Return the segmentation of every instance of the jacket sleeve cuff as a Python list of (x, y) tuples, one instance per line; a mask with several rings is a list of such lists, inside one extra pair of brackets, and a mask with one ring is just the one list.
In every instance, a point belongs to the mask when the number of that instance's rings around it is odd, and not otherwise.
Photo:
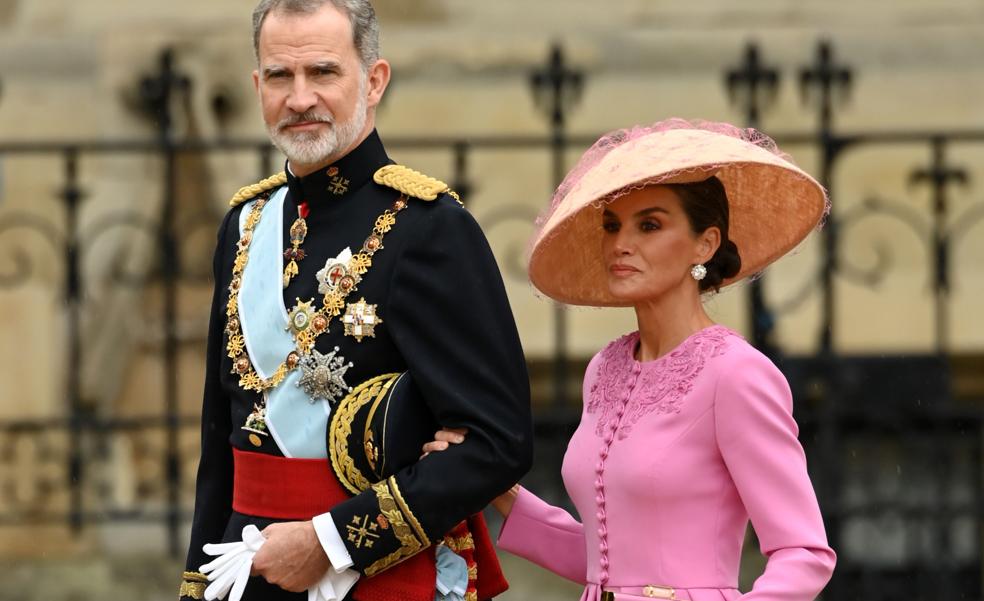
[(204, 592), (208, 585), (208, 581), (206, 575), (200, 572), (184, 572), (179, 590), (179, 599), (190, 599), (199, 600), (204, 599)]
[(311, 520), (318, 538), (335, 571), (340, 573), (352, 566), (353, 562), (329, 512), (316, 516)]

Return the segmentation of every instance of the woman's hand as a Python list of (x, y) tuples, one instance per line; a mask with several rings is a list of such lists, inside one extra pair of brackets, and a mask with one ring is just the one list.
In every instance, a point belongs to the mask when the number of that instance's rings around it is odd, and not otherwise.
[(452, 444), (459, 444), (464, 441), (468, 431), (468, 428), (445, 428), (435, 433), (435, 440), (424, 444), (422, 448), (423, 452), (420, 459), (422, 459), (432, 452), (437, 452), (446, 450)]
[(494, 499), (491, 504), (504, 518), (507, 518), (517, 498), (520, 486), (519, 484), (515, 484), (508, 490)]

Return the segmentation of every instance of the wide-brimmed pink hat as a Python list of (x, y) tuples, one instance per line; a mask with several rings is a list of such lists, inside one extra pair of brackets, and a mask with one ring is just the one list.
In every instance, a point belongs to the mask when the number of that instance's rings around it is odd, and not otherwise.
[(554, 194), (550, 207), (537, 222), (538, 228), (532, 241), (528, 271), (532, 284), (544, 294), (565, 304), (599, 306), (625, 306), (629, 304), (610, 295), (602, 252), (602, 212), (605, 204), (633, 190), (647, 185), (696, 182), (715, 176), (722, 181), (728, 197), (730, 218), (728, 238), (736, 243), (742, 263), (740, 272), (722, 283), (723, 287), (760, 271), (799, 244), (811, 231), (819, 226), (829, 207), (825, 191), (819, 183), (792, 162), (769, 137), (753, 129), (739, 128), (729, 124), (671, 119), (653, 125), (615, 131), (603, 136), (584, 154)]

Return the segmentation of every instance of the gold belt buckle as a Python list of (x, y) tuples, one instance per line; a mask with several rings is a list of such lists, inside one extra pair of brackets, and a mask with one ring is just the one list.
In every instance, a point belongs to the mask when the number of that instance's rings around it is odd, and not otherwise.
[[(663, 599), (671, 601), (678, 601), (675, 593), (675, 589), (671, 587), (648, 585), (643, 588), (642, 593), (644, 597), (649, 598)], [(610, 591), (603, 591), (601, 595), (600, 601), (617, 601), (615, 593)]]
[(648, 598), (668, 599), (666, 600), (676, 601), (675, 589), (671, 587), (648, 585), (643, 589), (643, 595)]

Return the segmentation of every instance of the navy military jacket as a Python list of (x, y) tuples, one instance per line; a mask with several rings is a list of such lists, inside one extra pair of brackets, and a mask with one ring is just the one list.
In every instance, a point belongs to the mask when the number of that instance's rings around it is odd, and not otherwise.
[[(479, 511), (528, 471), (533, 456), (528, 376), (520, 342), (495, 259), (475, 219), (447, 193), (430, 202), (411, 197), (372, 259), (373, 264), (347, 302), (363, 299), (376, 306), (381, 321), (372, 336), (358, 342), (334, 320), (329, 332), (317, 338), (316, 349), (325, 354), (337, 346), (342, 357), (353, 365), (344, 376), (350, 387), (384, 373), (409, 371), (436, 425), (470, 429), (465, 442), (398, 471), (394, 476), (330, 509), (333, 520), (344, 540), (345, 525), (360, 517), (378, 515), (380, 504), (376, 494), (398, 492), (406, 521), (420, 526), (413, 541), (396, 539), (391, 528), (370, 548), (345, 540), (356, 570), (382, 569), (428, 547), (461, 520)], [(226, 351), (226, 303), (239, 234), (241, 205), (230, 210), (219, 228), (214, 263), (215, 288), (209, 326), (206, 379), (202, 415), (202, 446), (187, 570), (193, 573), (212, 558), (203, 553), (202, 544), (239, 540), (242, 528), (251, 522), (262, 530), (270, 521), (232, 511), (233, 448), (283, 456), (273, 437), (263, 437), (259, 448), (249, 440), (250, 432), (241, 428), (260, 396), (242, 389)], [(282, 293), (288, 311), (299, 299), (321, 305), (316, 272), (347, 246), (357, 253), (378, 218), (401, 194), (372, 180), (375, 171), (391, 163), (375, 131), (362, 144), (327, 170), (298, 179), (288, 174), (289, 191), (283, 206), (284, 249), (290, 246), (289, 228), (296, 218), (298, 202), (307, 201), (310, 210), (299, 273)], [(243, 599), (295, 599), (293, 595), (253, 577)], [(434, 433), (406, 432), (426, 443)]]

